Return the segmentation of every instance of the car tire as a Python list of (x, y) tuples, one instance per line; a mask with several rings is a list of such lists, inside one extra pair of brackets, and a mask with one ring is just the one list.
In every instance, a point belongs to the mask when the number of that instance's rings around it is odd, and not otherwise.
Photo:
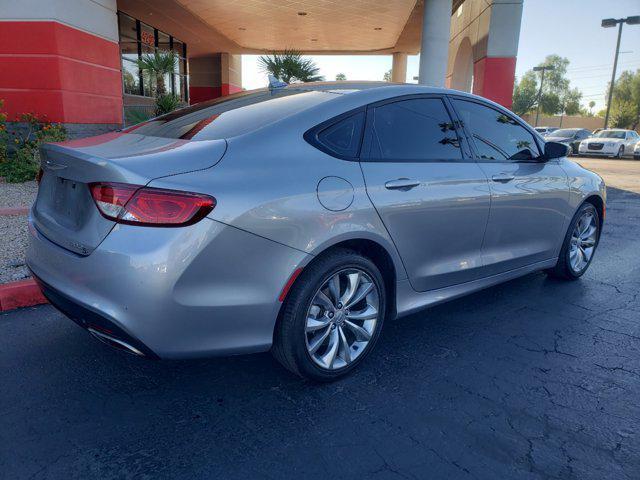
[(623, 157), (624, 153), (624, 146), (621, 145), (618, 151), (618, 152), (614, 158), (619, 159), (621, 159)]
[[(371, 260), (354, 251), (346, 249), (337, 249), (316, 259), (303, 270), (289, 292), (282, 307), (274, 334), (273, 355), (285, 368), (306, 379), (319, 382), (330, 382), (346, 375), (359, 365), (374, 347), (380, 335), (386, 314), (387, 299), (384, 280), (379, 270)], [(377, 318), (365, 320), (355, 319), (359, 315), (366, 318), (371, 316), (374, 308), (377, 309)], [(369, 288), (371, 292), (355, 303), (348, 304)], [(340, 299), (345, 300), (345, 305), (341, 306)], [(327, 300), (331, 301), (331, 307), (326, 304)], [(356, 281), (361, 283), (354, 287)], [(349, 309), (358, 308), (355, 312)], [(335, 295), (336, 288), (340, 291)], [(336, 287), (334, 281), (338, 278)]]
[[(592, 203), (584, 203), (577, 211), (572, 219), (564, 239), (558, 260), (555, 267), (546, 271), (550, 276), (561, 279), (568, 280), (576, 280), (584, 274), (592, 261), (600, 239), (600, 230), (601, 226), (598, 212)], [(585, 225), (585, 218), (590, 216), (593, 221), (589, 224), (595, 228), (592, 233), (582, 228), (579, 224)], [(577, 261), (581, 254), (585, 261), (577, 263)], [(581, 231), (585, 231), (583, 235), (578, 235)], [(591, 246), (585, 248), (586, 244), (591, 244)], [(589, 254), (586, 259), (586, 250)]]

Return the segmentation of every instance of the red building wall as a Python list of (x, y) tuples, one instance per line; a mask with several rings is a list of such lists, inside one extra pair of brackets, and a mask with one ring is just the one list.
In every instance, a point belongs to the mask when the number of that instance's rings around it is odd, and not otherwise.
[(55, 21), (0, 21), (0, 98), (5, 99), (5, 110), (9, 113), (9, 121), (17, 121), (19, 113), (34, 112), (54, 122), (100, 124), (120, 124), (122, 120), (122, 84), (120, 68), (119, 48), (117, 43)]

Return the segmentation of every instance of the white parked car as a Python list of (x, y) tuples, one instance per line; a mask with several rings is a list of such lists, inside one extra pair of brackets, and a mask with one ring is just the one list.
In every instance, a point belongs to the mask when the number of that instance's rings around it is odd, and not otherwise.
[(579, 155), (592, 156), (605, 156), (619, 158), (625, 155), (630, 155), (634, 154), (634, 148), (640, 137), (635, 131), (622, 129), (607, 129), (599, 132), (593, 136), (581, 142), (579, 148)]

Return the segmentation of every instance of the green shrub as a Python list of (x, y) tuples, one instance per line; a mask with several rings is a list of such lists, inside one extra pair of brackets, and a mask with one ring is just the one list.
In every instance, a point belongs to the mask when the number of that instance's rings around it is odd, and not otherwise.
[(25, 146), (15, 151), (15, 153), (8, 158), (0, 162), (0, 176), (4, 177), (7, 182), (13, 183), (17, 183), (34, 180), (40, 168), (39, 157), (37, 150), (31, 147)]
[[(26, 128), (9, 135), (6, 128), (6, 115), (0, 112), (0, 177), (4, 177), (7, 182), (17, 183), (35, 179), (40, 167), (39, 147), (46, 142), (57, 142), (67, 140), (67, 133), (65, 127), (60, 124), (55, 124), (39, 118), (35, 114), (28, 113), (19, 115), (19, 121), (26, 124)], [(2, 99), (0, 100), (0, 109), (3, 105)]]
[(166, 94), (160, 96), (156, 98), (156, 115), (159, 116), (168, 113), (181, 107), (182, 105), (180, 98), (178, 96), (171, 94)]

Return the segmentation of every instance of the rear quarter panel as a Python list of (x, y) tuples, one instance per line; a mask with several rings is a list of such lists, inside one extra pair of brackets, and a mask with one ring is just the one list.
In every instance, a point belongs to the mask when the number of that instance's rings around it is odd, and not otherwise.
[[(322, 152), (306, 142), (302, 137), (305, 131), (323, 121), (359, 105), (353, 102), (339, 107), (325, 106), (290, 117), (250, 134), (229, 139), (227, 151), (221, 162), (212, 169), (153, 180), (150, 185), (156, 187), (182, 189), (213, 195), (218, 202), (210, 218), (314, 255), (342, 241), (362, 238), (377, 242), (389, 252), (396, 267), (397, 280), (407, 278), (404, 268), (393, 243), (366, 193), (362, 172), (358, 162), (338, 159)], [(353, 200), (346, 208), (337, 211), (324, 208), (318, 198), (318, 183), (327, 177), (338, 177), (345, 180), (341, 185), (351, 185)], [(333, 193), (336, 197), (349, 196), (349, 188), (337, 187)]]

